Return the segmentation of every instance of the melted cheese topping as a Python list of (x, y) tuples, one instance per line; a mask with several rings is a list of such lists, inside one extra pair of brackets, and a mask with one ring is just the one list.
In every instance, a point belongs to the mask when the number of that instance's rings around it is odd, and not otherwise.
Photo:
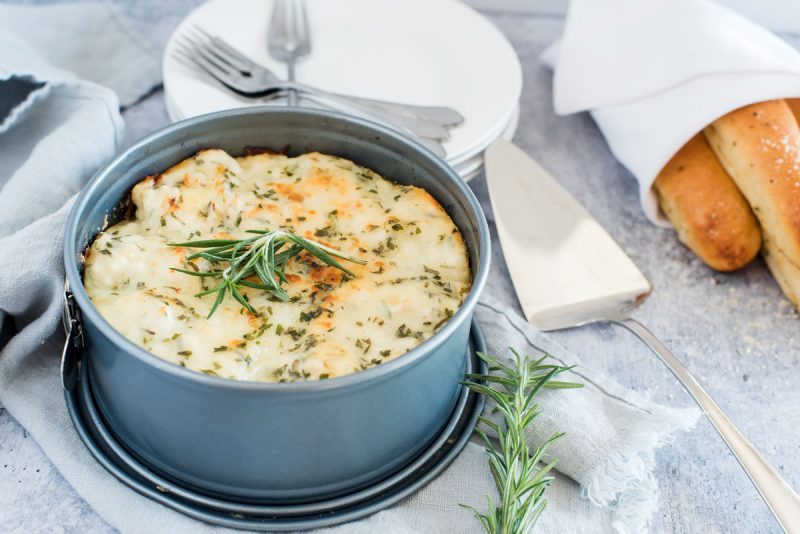
[[(428, 338), (451, 317), (469, 291), (471, 279), (465, 245), (455, 225), (437, 201), (421, 188), (396, 184), (347, 160), (314, 152), (294, 158), (269, 153), (234, 159), (222, 150), (205, 150), (160, 175), (148, 177), (134, 187), (131, 196), (136, 215), (101, 232), (87, 251), (83, 284), (97, 309), (123, 335), (159, 357), (197, 371), (237, 380), (282, 381), (336, 377), (365, 369), (401, 355)], [(250, 313), (229, 296), (207, 320), (215, 295), (196, 297), (195, 293), (216, 285), (215, 279), (203, 279), (172, 271), (170, 267), (189, 268), (186, 257), (195, 251), (167, 243), (214, 238), (247, 238), (246, 229), (280, 229), (304, 236), (368, 261), (364, 266), (342, 261), (356, 276), (352, 279), (303, 252), (288, 263), (285, 287), (293, 301), (281, 302), (265, 290), (243, 289), (257, 314)], [(212, 264), (200, 259), (191, 261), (198, 270), (211, 270)]]

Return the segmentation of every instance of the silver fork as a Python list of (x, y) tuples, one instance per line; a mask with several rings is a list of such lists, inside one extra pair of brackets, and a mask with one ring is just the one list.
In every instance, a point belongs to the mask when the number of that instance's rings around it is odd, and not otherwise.
[[(311, 39), (307, 14), (303, 0), (275, 0), (273, 6), (268, 33), (268, 49), (271, 56), (277, 60), (287, 64), (287, 78), (289, 82), (295, 82), (295, 63), (309, 55), (311, 51)], [(289, 93), (289, 105), (294, 106), (298, 104), (298, 96), (297, 91), (292, 89)]]
[[(287, 78), (290, 83), (295, 83), (295, 64), (312, 53), (311, 34), (304, 0), (275, 0), (270, 18), (268, 41), (268, 51), (273, 58), (287, 64)], [(393, 112), (380, 107), (363, 105), (349, 100), (345, 102), (338, 102), (339, 106), (345, 105), (349, 108), (354, 108), (355, 114), (366, 112), (372, 117), (407, 128), (420, 137), (443, 140), (450, 138), (446, 125), (415, 121), (410, 121), (403, 115), (398, 117), (385, 115)], [(293, 106), (298, 105), (298, 90), (288, 89), (288, 105)], [(327, 105), (317, 99), (310, 99), (318, 104)]]
[[(287, 90), (294, 89), (303, 94), (305, 98), (320, 105), (386, 123), (407, 134), (415, 137), (442, 158), (446, 154), (438, 140), (445, 139), (449, 136), (446, 126), (434, 120), (404, 115), (359, 102), (350, 98), (296, 83), (282, 81), (269, 70), (257, 64), (223, 40), (194, 26), (181, 35), (176, 42), (174, 57), (183, 63), (200, 69), (237, 94), (250, 98), (272, 98), (285, 94)], [(450, 109), (446, 108), (395, 104), (415, 111), (433, 109), (437, 111)], [(369, 104), (376, 101), (366, 100)]]
[[(304, 0), (275, 0), (270, 18), (268, 41), (268, 50), (273, 58), (287, 64), (287, 77), (289, 82), (295, 82), (295, 64), (309, 55), (312, 49), (310, 28)], [(406, 117), (426, 119), (441, 123), (441, 125), (453, 127), (463, 122), (463, 117), (454, 110), (440, 107), (415, 106), (335, 94), (326, 92), (327, 96), (343, 97), (365, 108), (372, 113), (388, 112)], [(289, 105), (297, 105), (297, 91), (289, 90)], [(446, 139), (450, 136), (445, 131), (437, 130), (435, 139)], [(434, 132), (428, 132), (433, 136)]]
[[(309, 55), (311, 51), (311, 34), (304, 0), (275, 0), (271, 14), (268, 41), (268, 48), (271, 56), (277, 60), (287, 64), (287, 76), (289, 82), (295, 82), (295, 63)], [(457, 111), (451, 108), (438, 106), (418, 106), (325, 92), (329, 96), (341, 97), (375, 110), (382, 110), (410, 117), (423, 118), (438, 122), (445, 126), (453, 127), (462, 123), (464, 119)]]
[(269, 84), (277, 86), (284, 90), (292, 88), (300, 91), (344, 99), (360, 104), (379, 107), (400, 115), (430, 120), (449, 127), (455, 127), (463, 123), (464, 117), (455, 109), (443, 106), (429, 106), (400, 103), (335, 93), (295, 82), (283, 81), (266, 68), (256, 63), (222, 39), (209, 33), (197, 26), (193, 26), (177, 39), (179, 44), (183, 44), (184, 50), (193, 48), (197, 42), (201, 41), (221, 60), (255, 79), (240, 94), (250, 97), (261, 97), (272, 92), (273, 87), (263, 87)]

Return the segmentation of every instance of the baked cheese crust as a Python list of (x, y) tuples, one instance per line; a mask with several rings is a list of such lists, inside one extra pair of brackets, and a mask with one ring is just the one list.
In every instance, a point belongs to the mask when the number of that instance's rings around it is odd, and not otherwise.
[[(103, 230), (86, 251), (84, 285), (97, 310), (124, 336), (159, 357), (192, 370), (236, 380), (276, 382), (333, 378), (368, 368), (398, 357), (427, 339), (453, 315), (470, 289), (471, 278), (466, 248), (457, 227), (436, 200), (421, 188), (396, 184), (348, 160), (315, 152), (292, 158), (277, 154), (263, 154), (234, 158), (220, 149), (205, 150), (159, 175), (147, 177), (133, 188), (130, 198), (135, 209), (133, 217)], [(168, 243), (217, 238), (247, 238), (247, 230), (284, 229), (368, 261), (365, 265), (346, 263), (355, 279), (303, 252), (289, 262), (285, 287), (292, 299), (284, 303), (262, 289), (243, 289), (256, 315), (228, 296), (210, 318), (206, 318), (216, 296), (193, 296), (216, 283), (213, 279), (203, 279), (172, 271), (171, 267), (210, 270), (212, 266), (203, 259), (185, 260), (196, 250), (172, 246)]]

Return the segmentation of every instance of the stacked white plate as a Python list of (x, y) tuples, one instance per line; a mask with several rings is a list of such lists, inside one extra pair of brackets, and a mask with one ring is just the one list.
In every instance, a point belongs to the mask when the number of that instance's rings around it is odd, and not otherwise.
[[(296, 68), (296, 78), (303, 83), (339, 93), (420, 105), (445, 105), (458, 110), (465, 118), (464, 123), (451, 131), (451, 138), (444, 143), (446, 159), (463, 178), (470, 179), (483, 169), (483, 151), (498, 138), (511, 139), (517, 129), (522, 78), (520, 63), (510, 43), (486, 18), (457, 0), (306, 0), (312, 38), (312, 54)], [(197, 26), (227, 41), (242, 52), (280, 76), (285, 76), (286, 66), (271, 58), (267, 48), (267, 31), (272, 4), (271, 0), (211, 0), (190, 13), (178, 26), (167, 44), (163, 65), (164, 87), (168, 112), (173, 121), (221, 110), (264, 103), (237, 96), (173, 58), (176, 39), (192, 26)]]

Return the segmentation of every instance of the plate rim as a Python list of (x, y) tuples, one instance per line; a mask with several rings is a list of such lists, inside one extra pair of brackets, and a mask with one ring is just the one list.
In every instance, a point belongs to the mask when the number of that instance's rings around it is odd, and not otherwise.
[[(481, 153), (499, 137), (511, 121), (515, 109), (519, 106), (523, 85), (522, 65), (516, 50), (504, 33), (490, 20), (482, 13), (464, 2), (457, 0), (434, 0), (442, 5), (450, 5), (450, 9), (460, 10), (470, 16), (477, 16), (484, 20), (489, 31), (493, 33), (500, 43), (509, 50), (514, 60), (514, 73), (509, 75), (509, 79), (513, 79), (515, 83), (514, 97), (509, 107), (495, 118), (494, 125), (482, 134), (470, 142), (472, 143), (445, 160), (452, 165), (457, 165)], [(224, 0), (210, 0), (198, 6), (188, 13), (175, 27), (167, 40), (162, 57), (162, 75), (164, 95), (172, 101), (172, 112), (167, 111), (172, 121), (181, 120), (190, 117), (181, 111), (177, 102), (172, 96), (171, 85), (174, 81), (175, 71), (169, 67), (175, 66), (175, 62), (169, 57), (174, 49), (176, 40), (200, 10), (209, 9), (209, 5), (226, 1)], [(242, 106), (233, 106), (233, 108), (250, 106), (244, 100)], [(218, 108), (207, 112), (219, 111)]]

